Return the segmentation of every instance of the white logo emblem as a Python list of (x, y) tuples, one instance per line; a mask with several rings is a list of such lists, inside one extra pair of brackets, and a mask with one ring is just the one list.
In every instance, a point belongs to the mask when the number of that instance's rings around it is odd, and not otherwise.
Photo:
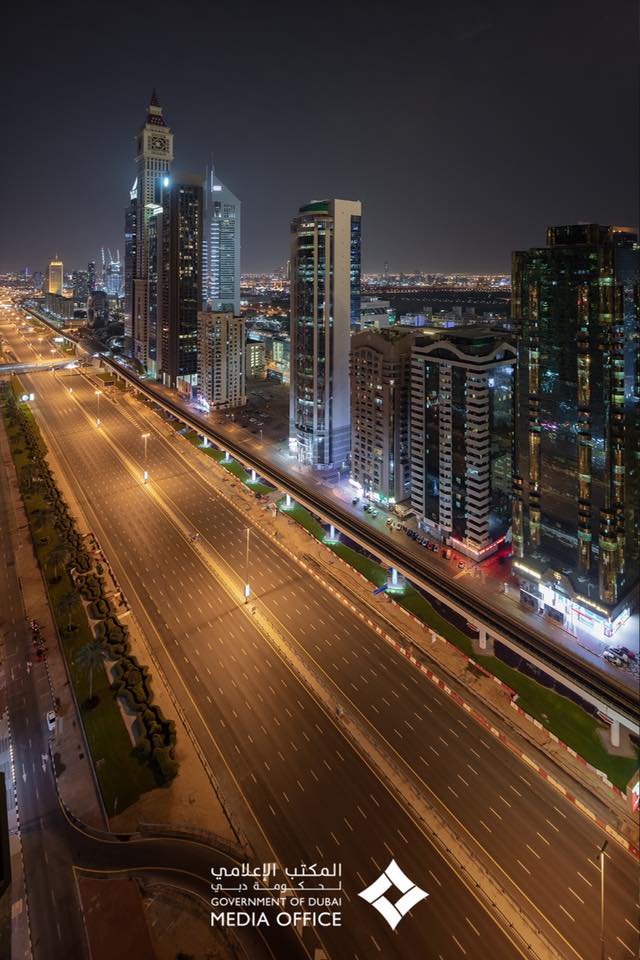
[[(414, 906), (429, 895), (408, 878), (395, 861), (393, 859), (378, 879), (363, 891), (359, 895), (378, 910), (388, 923), (393, 930), (407, 912)], [(402, 895), (394, 904), (384, 895), (393, 887), (397, 888)]]

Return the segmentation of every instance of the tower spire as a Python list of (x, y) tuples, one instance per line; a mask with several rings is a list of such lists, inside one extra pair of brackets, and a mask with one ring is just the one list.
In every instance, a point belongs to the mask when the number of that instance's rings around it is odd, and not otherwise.
[(152, 91), (151, 99), (150, 100), (149, 105), (151, 106), (160, 107), (160, 104), (157, 97), (156, 88), (154, 87)]

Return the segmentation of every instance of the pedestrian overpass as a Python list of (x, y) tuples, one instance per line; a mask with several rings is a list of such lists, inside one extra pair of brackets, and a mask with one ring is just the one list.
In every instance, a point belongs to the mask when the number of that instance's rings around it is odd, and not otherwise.
[(49, 371), (55, 369), (75, 368), (79, 366), (79, 361), (75, 358), (70, 359), (55, 359), (38, 361), (23, 363), (18, 362), (10, 363), (0, 363), (0, 375), (27, 374)]

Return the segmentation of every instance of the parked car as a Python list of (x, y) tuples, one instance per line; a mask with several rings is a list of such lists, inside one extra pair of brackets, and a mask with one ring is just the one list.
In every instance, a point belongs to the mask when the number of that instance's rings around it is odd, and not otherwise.
[(624, 663), (622, 659), (610, 649), (606, 649), (603, 654), (603, 658), (608, 662), (616, 666), (620, 667), (624, 665)]
[(360, 498), (356, 497), (352, 499), (352, 505), (357, 505), (359, 501), (359, 499)]
[(626, 656), (629, 660), (634, 661), (637, 659), (637, 654), (628, 648), (624, 646), (618, 646), (609, 648), (612, 652), (617, 654), (620, 656)]
[(461, 561), (459, 561), (457, 565), (459, 569), (463, 569), (465, 568), (465, 564)]
[(56, 715), (55, 711), (51, 710), (46, 713), (46, 720), (49, 732), (51, 733), (55, 732), (56, 726)]

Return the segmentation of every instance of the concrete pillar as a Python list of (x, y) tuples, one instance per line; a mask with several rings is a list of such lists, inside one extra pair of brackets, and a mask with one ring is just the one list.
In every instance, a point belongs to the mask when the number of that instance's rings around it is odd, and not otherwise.
[(251, 483), (256, 483), (257, 481), (257, 475), (255, 469), (251, 469)]
[(394, 588), (398, 586), (398, 572), (396, 568), (392, 566), (391, 571), (391, 584)]
[(620, 721), (614, 720), (611, 724), (610, 729), (610, 733), (611, 745), (614, 747), (620, 747)]
[(221, 462), (225, 463), (229, 463), (231, 459), (230, 455), (229, 454), (226, 450), (223, 451), (224, 455)]
[(203, 436), (202, 443), (203, 448), (207, 449), (210, 445), (210, 442), (206, 436)]
[(481, 650), (486, 650), (488, 643), (487, 632), (484, 627), (479, 627), (478, 634), (478, 643)]
[(334, 524), (330, 524), (329, 535), (329, 539), (331, 540), (335, 540), (336, 538), (336, 532)]
[(290, 509), (292, 505), (292, 502), (290, 494), (286, 494), (285, 499), (285, 509)]

